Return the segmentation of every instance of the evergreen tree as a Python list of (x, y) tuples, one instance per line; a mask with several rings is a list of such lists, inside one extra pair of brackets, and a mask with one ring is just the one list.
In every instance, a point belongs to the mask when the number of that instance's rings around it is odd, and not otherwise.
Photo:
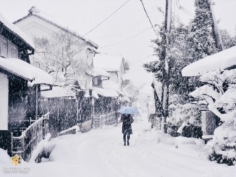
[[(188, 27), (187, 27), (182, 24), (178, 24), (178, 28), (173, 26), (171, 32), (168, 37), (169, 37), (169, 44), (167, 47), (167, 54), (166, 56), (169, 62), (169, 78), (168, 83), (170, 87), (170, 94), (187, 94), (192, 91), (194, 90), (193, 84), (190, 82), (188, 82), (189, 78), (183, 77), (182, 76), (181, 72), (183, 68), (189, 64), (186, 59), (188, 54), (187, 41), (188, 31)], [(162, 31), (159, 33), (162, 39), (157, 39), (153, 41), (156, 45), (156, 47), (154, 50), (154, 55), (157, 56), (157, 61), (144, 64), (144, 68), (149, 72), (150, 72), (154, 73), (155, 77), (158, 81), (162, 83), (165, 82), (165, 75), (163, 51), (164, 41), (164, 35), (165, 35)]]
[(188, 54), (189, 52), (189, 56), (188, 58), (190, 63), (194, 62), (207, 56), (217, 52), (218, 50), (216, 46), (216, 42), (214, 34), (213, 21), (212, 14), (210, 10), (210, 5), (208, 0), (195, 0), (195, 8), (196, 6), (195, 12), (195, 16), (191, 24), (190, 25), (190, 31), (188, 39), (188, 43), (189, 49)]

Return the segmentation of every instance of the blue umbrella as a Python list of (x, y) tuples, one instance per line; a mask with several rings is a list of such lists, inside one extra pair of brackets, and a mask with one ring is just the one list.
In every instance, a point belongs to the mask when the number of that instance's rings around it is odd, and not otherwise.
[(118, 112), (122, 114), (139, 114), (139, 112), (136, 108), (132, 107), (122, 107), (121, 109), (116, 112)]

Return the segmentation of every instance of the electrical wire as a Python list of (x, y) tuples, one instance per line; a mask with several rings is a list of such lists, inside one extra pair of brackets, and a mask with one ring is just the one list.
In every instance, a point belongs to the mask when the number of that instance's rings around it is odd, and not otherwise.
[(126, 41), (135, 37), (143, 33), (152, 28), (152, 27), (149, 28), (135, 35), (123, 40), (110, 44), (105, 46), (100, 47), (98, 48), (103, 48), (111, 46), (122, 42)]
[[(188, 10), (184, 8), (180, 5), (179, 0), (176, 0), (176, 4), (178, 8), (186, 13), (191, 16), (194, 17), (194, 14), (193, 14)], [(236, 34), (236, 32), (234, 32), (230, 30), (225, 28), (226, 31), (232, 34)], [(224, 26), (220, 25), (218, 25), (222, 27)], [(178, 1), (178, 5), (177, 3)]]
[(111, 14), (97, 25), (86, 33), (86, 34), (83, 35), (83, 38), (85, 36), (94, 30), (99, 26), (105, 22), (107, 20), (118, 11), (131, 0), (128, 0), (123, 4)]
[(186, 13), (187, 14), (193, 17), (194, 17), (194, 14), (193, 14), (189, 11), (180, 5), (179, 0), (176, 0), (176, 4), (178, 8), (179, 9)]
[(154, 25), (153, 25), (149, 16), (144, 5), (143, 1), (141, 0), (140, 1), (141, 3), (145, 12), (148, 19), (152, 27), (154, 32), (155, 32), (155, 33), (158, 38), (158, 35), (155, 29), (154, 30)]
[(194, 16), (194, 14), (182, 6), (180, 5), (179, 0), (178, 0), (179, 6), (185, 11), (191, 15)]
[(112, 35), (105, 36), (98, 38), (95, 39), (100, 39), (112, 37), (118, 36), (126, 34), (131, 33), (142, 30), (151, 28), (149, 26), (148, 28), (144, 28), (135, 30), (122, 33), (120, 33)]

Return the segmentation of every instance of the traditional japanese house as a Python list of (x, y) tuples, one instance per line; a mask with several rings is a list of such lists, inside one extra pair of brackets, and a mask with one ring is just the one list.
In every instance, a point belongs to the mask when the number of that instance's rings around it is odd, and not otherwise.
[[(96, 50), (99, 47), (96, 43), (80, 35), (57, 22), (41, 10), (34, 6), (30, 9), (28, 14), (13, 23), (22, 30), (31, 40), (40, 39), (46, 39), (50, 41), (55, 40), (55, 35), (66, 34), (75, 39), (80, 43), (80, 47), (76, 46), (77, 48), (76, 56), (73, 57), (73, 60), (80, 62), (86, 61), (84, 67), (76, 68), (76, 64), (68, 66), (67, 70), (71, 70), (72, 73), (77, 75), (78, 77), (72, 81), (76, 80), (79, 84), (81, 88), (86, 90), (88, 96), (88, 90), (92, 83), (92, 77), (89, 77), (89, 75), (86, 75), (86, 70), (92, 68), (92, 62), (95, 55), (97, 53)], [(66, 68), (61, 68), (59, 69), (63, 70)]]
[[(91, 110), (91, 99), (89, 94), (89, 90), (92, 86), (92, 80), (93, 76), (90, 74), (86, 74), (89, 73), (94, 72), (92, 63), (98, 47), (98, 45), (91, 40), (87, 39), (57, 22), (39, 9), (35, 7), (32, 7), (27, 15), (14, 22), (14, 24), (22, 30), (30, 39), (34, 40), (35, 38), (39, 39), (44, 38), (51, 42), (54, 38), (55, 34), (67, 34), (71, 36), (76, 39), (80, 43), (82, 47), (77, 49), (77, 55), (73, 58), (77, 65), (76, 64), (69, 66), (70, 74), (74, 77), (70, 77), (71, 81), (74, 85), (73, 91), (77, 92), (76, 93), (76, 100), (72, 99), (66, 95), (53, 95), (47, 96), (41, 99), (46, 99), (51, 103), (49, 108), (52, 113), (50, 115), (50, 119), (57, 120), (56, 124), (58, 125), (56, 132), (62, 131), (70, 125), (72, 126), (76, 123), (81, 123), (91, 118), (90, 114)], [(72, 120), (73, 124), (69, 124), (65, 123), (69, 120)], [(84, 65), (79, 63), (86, 61)], [(76, 67), (79, 65), (85, 67)], [(57, 83), (55, 84), (61, 85), (61, 83)], [(43, 102), (47, 105), (46, 101)], [(65, 68), (61, 68), (62, 71)], [(59, 114), (55, 113), (59, 111)], [(58, 108), (56, 112), (56, 107)], [(74, 103), (74, 105), (71, 104)]]
[(11, 155), (18, 154), (22, 156), (23, 159), (28, 160), (33, 149), (38, 142), (43, 139), (47, 131), (47, 123), (48, 115), (40, 115), (38, 111), (38, 104), (41, 91), (50, 89), (53, 81), (51, 76), (44, 71), (30, 64), (29, 55), (34, 54), (34, 45), (26, 35), (14, 25), (7, 21), (4, 16), (0, 12), (0, 148), (7, 149), (10, 156)]

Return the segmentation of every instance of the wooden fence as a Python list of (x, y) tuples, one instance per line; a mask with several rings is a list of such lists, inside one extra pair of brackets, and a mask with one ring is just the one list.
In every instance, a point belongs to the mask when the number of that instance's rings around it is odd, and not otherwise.
[(27, 129), (22, 132), (21, 136), (17, 137), (13, 136), (13, 133), (11, 133), (11, 155), (14, 156), (15, 154), (19, 155), (26, 161), (28, 161), (30, 159), (32, 152), (38, 143), (45, 138), (46, 135), (49, 131), (49, 113), (47, 113), (37, 120), (34, 121)]

